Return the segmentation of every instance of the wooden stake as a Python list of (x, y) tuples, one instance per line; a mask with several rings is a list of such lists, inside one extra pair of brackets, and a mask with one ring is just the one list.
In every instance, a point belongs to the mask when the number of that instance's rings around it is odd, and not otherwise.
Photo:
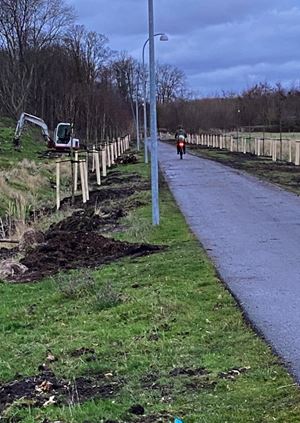
[(87, 154), (87, 159), (84, 163), (85, 177), (85, 182), (86, 196), (87, 202), (89, 199), (89, 187), (88, 170), (88, 156)]
[(78, 153), (76, 150), (75, 155), (74, 172), (74, 192), (77, 192), (78, 190)]
[(107, 174), (106, 157), (106, 147), (104, 147), (101, 152), (102, 164), (102, 176), (106, 176)]
[(300, 141), (296, 141), (295, 148), (296, 146), (295, 159), (295, 165), (299, 166), (300, 164)]
[(85, 162), (84, 160), (80, 160), (79, 164), (80, 172), (81, 185), (82, 195), (83, 203), (86, 203), (87, 199), (86, 196), (85, 179), (84, 162)]
[(107, 159), (107, 165), (110, 169), (111, 165), (111, 151), (109, 143), (108, 142), (105, 146), (106, 155)]
[(99, 152), (97, 151), (94, 152), (95, 158), (95, 163), (96, 173), (97, 185), (101, 185), (100, 167), (99, 154)]
[(111, 160), (111, 164), (112, 166), (115, 162), (114, 161), (114, 150), (113, 141), (110, 145)]
[(119, 136), (117, 139), (117, 146), (118, 158), (121, 154), (121, 140)]
[(58, 211), (60, 207), (60, 162), (56, 162), (56, 205)]
[(93, 144), (92, 151), (92, 172), (96, 171), (95, 170), (95, 147)]

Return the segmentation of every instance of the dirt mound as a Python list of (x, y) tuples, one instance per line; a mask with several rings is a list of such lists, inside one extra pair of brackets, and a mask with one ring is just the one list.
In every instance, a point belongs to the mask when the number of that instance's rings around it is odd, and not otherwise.
[(43, 232), (32, 228), (28, 230), (22, 235), (19, 245), (19, 250), (22, 251), (26, 251), (41, 243), (43, 243), (45, 239), (44, 236)]
[(0, 259), (6, 259), (10, 258), (14, 256), (19, 252), (18, 247), (13, 247), (15, 248), (0, 248)]
[(140, 175), (136, 173), (129, 174), (125, 174), (118, 171), (113, 171), (105, 181), (105, 185), (111, 185), (116, 184), (120, 185), (125, 184), (133, 184), (147, 182), (148, 186), (150, 185), (147, 181), (143, 181)]
[[(98, 205), (107, 200), (115, 200), (128, 197), (134, 194), (138, 188), (132, 186), (130, 187), (117, 187), (115, 188), (106, 186), (89, 193), (90, 198), (87, 204), (86, 202), (86, 207), (89, 207), (93, 205)], [(71, 202), (71, 198), (69, 197), (62, 200), (61, 205), (62, 209), (70, 207)], [(81, 195), (77, 195), (79, 196), (75, 196), (75, 200), (74, 207), (82, 207), (82, 199)]]
[(36, 247), (31, 251), (21, 260), (21, 264), (26, 266), (29, 270), (22, 275), (10, 278), (17, 282), (34, 281), (54, 274), (60, 271), (85, 267), (96, 267), (102, 264), (114, 261), (122, 257), (129, 256), (137, 257), (159, 251), (162, 247), (144, 244), (132, 244), (108, 238), (94, 232), (84, 232), (80, 231), (76, 232), (60, 231), (46, 233), (46, 242)]
[(134, 164), (138, 162), (138, 159), (136, 155), (132, 153), (128, 154), (126, 154), (118, 158), (114, 161), (118, 164)]
[(113, 229), (117, 222), (120, 218), (126, 215), (125, 211), (117, 207), (113, 209), (108, 209), (102, 208), (96, 213), (94, 209), (80, 210), (76, 211), (69, 217), (58, 223), (51, 226), (49, 230), (60, 231), (99, 231), (103, 232), (109, 229)]
[(122, 380), (111, 374), (109, 376), (102, 374), (91, 377), (79, 377), (71, 381), (57, 378), (53, 372), (49, 370), (36, 376), (28, 377), (19, 380), (15, 380), (6, 384), (0, 385), (0, 414), (4, 411), (6, 407), (18, 400), (22, 402), (22, 406), (34, 406), (38, 407), (53, 404), (72, 404), (81, 403), (87, 400), (98, 398), (108, 398), (113, 396), (119, 391), (123, 384)]
[[(134, 209), (144, 204), (144, 200), (137, 199), (132, 195), (149, 188), (149, 184), (136, 174), (125, 175), (114, 172), (110, 178), (112, 185), (102, 187), (90, 193), (90, 201), (83, 206), (81, 197), (76, 197), (74, 206), (78, 208), (71, 215), (58, 223), (52, 225), (41, 240), (37, 240), (29, 234), (30, 248), (24, 248), (25, 257), (19, 262), (29, 269), (23, 274), (18, 274), (14, 272), (8, 274), (6, 279), (12, 282), (28, 282), (38, 280), (46, 276), (50, 276), (60, 271), (88, 267), (97, 267), (102, 264), (112, 262), (124, 256), (142, 256), (160, 250), (159, 247), (148, 245), (134, 244), (118, 241), (102, 236), (103, 233), (123, 230), (119, 223), (120, 218), (124, 217), (130, 209)], [(65, 199), (64, 207), (69, 203), (71, 199)], [(5, 253), (2, 258), (7, 258)], [(40, 245), (37, 241), (43, 241)]]

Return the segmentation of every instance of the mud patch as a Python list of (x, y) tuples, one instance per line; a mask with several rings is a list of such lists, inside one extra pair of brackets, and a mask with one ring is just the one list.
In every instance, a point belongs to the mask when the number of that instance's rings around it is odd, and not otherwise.
[(0, 248), (0, 260), (3, 260), (14, 257), (19, 251), (18, 247), (13, 247), (15, 248)]
[[(55, 231), (59, 230), (68, 231), (97, 231), (102, 233), (109, 232), (113, 232), (119, 229), (119, 220), (123, 217), (127, 215), (130, 210), (134, 209), (146, 204), (146, 200), (139, 200), (131, 195), (149, 189), (149, 183), (136, 174), (132, 174), (123, 176), (114, 171), (114, 174), (107, 179), (106, 184), (118, 184), (118, 186), (103, 187), (90, 193), (90, 200), (83, 206), (81, 198), (76, 197), (74, 207), (78, 207), (71, 216), (56, 224), (54, 224), (48, 229)], [(65, 207), (70, 203), (71, 199), (66, 199), (63, 207)], [(129, 186), (122, 186), (126, 184)]]
[(70, 355), (73, 357), (78, 357), (89, 354), (95, 354), (95, 350), (93, 348), (81, 347), (83, 348), (79, 348), (71, 352)]
[(60, 271), (88, 267), (94, 268), (106, 263), (112, 262), (124, 256), (138, 257), (156, 252), (161, 251), (162, 247), (153, 245), (143, 244), (132, 244), (108, 238), (94, 232), (85, 232), (51, 231), (46, 234), (46, 242), (38, 246), (28, 253), (20, 262), (28, 268), (27, 272), (14, 278), (9, 279), (16, 282), (27, 282), (39, 280), (46, 276), (50, 276)]
[[(73, 214), (58, 223), (51, 225), (45, 236), (44, 242), (35, 246), (25, 253), (25, 257), (21, 259), (20, 263), (29, 269), (22, 275), (7, 276), (10, 282), (27, 282), (39, 280), (47, 276), (51, 276), (60, 271), (82, 268), (94, 268), (106, 263), (109, 263), (126, 256), (136, 257), (160, 251), (160, 247), (150, 245), (132, 244), (104, 237), (103, 233), (119, 231), (124, 229), (119, 222), (121, 218), (127, 215), (129, 211), (146, 203), (132, 195), (149, 188), (149, 183), (136, 174), (124, 175), (114, 172), (112, 176), (107, 179), (119, 186), (106, 186), (90, 193), (90, 201), (82, 206), (81, 197), (76, 197), (74, 207), (78, 207)], [(70, 204), (70, 198), (63, 201), (63, 208)], [(5, 250), (2, 256), (14, 255)]]
[(115, 161), (118, 164), (134, 164), (138, 162), (138, 159), (136, 155), (132, 153), (128, 153), (130, 154), (125, 154), (122, 156), (117, 158)]
[(124, 217), (126, 214), (125, 210), (118, 207), (112, 208), (107, 208), (103, 207), (97, 211), (96, 213), (94, 209), (84, 209), (75, 211), (71, 216), (58, 223), (51, 226), (49, 230), (58, 231), (102, 231), (100, 232), (114, 231), (120, 218)]
[(225, 372), (220, 372), (218, 375), (221, 379), (234, 380), (243, 373), (246, 373), (249, 369), (250, 371), (250, 367), (236, 367), (238, 368), (233, 368)]
[(106, 185), (112, 185), (116, 184), (120, 185), (125, 184), (131, 184), (142, 183), (143, 180), (139, 174), (135, 173), (129, 174), (125, 174), (118, 171), (115, 171), (110, 174), (108, 179), (105, 182)]
[(169, 372), (170, 376), (201, 376), (209, 374), (209, 372), (207, 369), (200, 367), (202, 368), (194, 368), (196, 369), (190, 368), (176, 368)]
[(57, 378), (54, 373), (50, 371), (45, 371), (36, 376), (15, 380), (6, 384), (0, 385), (0, 414), (7, 407), (17, 401), (19, 406), (26, 407), (45, 407), (50, 404), (65, 405), (77, 404), (92, 399), (108, 398), (112, 397), (120, 390), (123, 385), (123, 381), (115, 376), (110, 375), (109, 377), (102, 374), (91, 377), (77, 377), (73, 381)]

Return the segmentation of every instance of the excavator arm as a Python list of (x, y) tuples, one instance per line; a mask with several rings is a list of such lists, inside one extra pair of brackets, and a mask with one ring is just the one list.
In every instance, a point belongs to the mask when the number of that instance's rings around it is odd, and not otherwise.
[(20, 139), (22, 132), (24, 128), (25, 122), (29, 122), (32, 123), (41, 128), (43, 137), (48, 144), (48, 145), (53, 143), (53, 141), (51, 140), (48, 128), (45, 122), (40, 118), (30, 114), (23, 112), (20, 117), (17, 123), (17, 124), (14, 137), (14, 144), (16, 147), (20, 147)]

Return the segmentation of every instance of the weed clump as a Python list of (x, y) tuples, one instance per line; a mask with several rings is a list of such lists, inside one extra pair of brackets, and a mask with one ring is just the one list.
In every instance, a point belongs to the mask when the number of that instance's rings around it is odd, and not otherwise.
[(94, 297), (94, 305), (95, 309), (99, 311), (111, 308), (118, 305), (122, 302), (122, 298), (120, 293), (115, 290), (111, 283), (112, 282), (105, 282), (97, 291)]
[(88, 271), (82, 268), (82, 270), (70, 272), (71, 273), (61, 273), (51, 280), (53, 280), (59, 293), (65, 298), (76, 299), (88, 296), (95, 294), (96, 290), (96, 282), (94, 276)]
[(52, 279), (58, 291), (63, 298), (72, 299), (77, 299), (88, 298), (88, 301), (91, 303), (95, 310), (99, 311), (111, 308), (121, 303), (122, 301), (122, 296), (113, 286), (111, 282), (105, 282), (100, 286), (98, 286), (94, 277), (87, 269), (81, 269), (81, 270), (68, 273), (61, 273), (54, 277)]

